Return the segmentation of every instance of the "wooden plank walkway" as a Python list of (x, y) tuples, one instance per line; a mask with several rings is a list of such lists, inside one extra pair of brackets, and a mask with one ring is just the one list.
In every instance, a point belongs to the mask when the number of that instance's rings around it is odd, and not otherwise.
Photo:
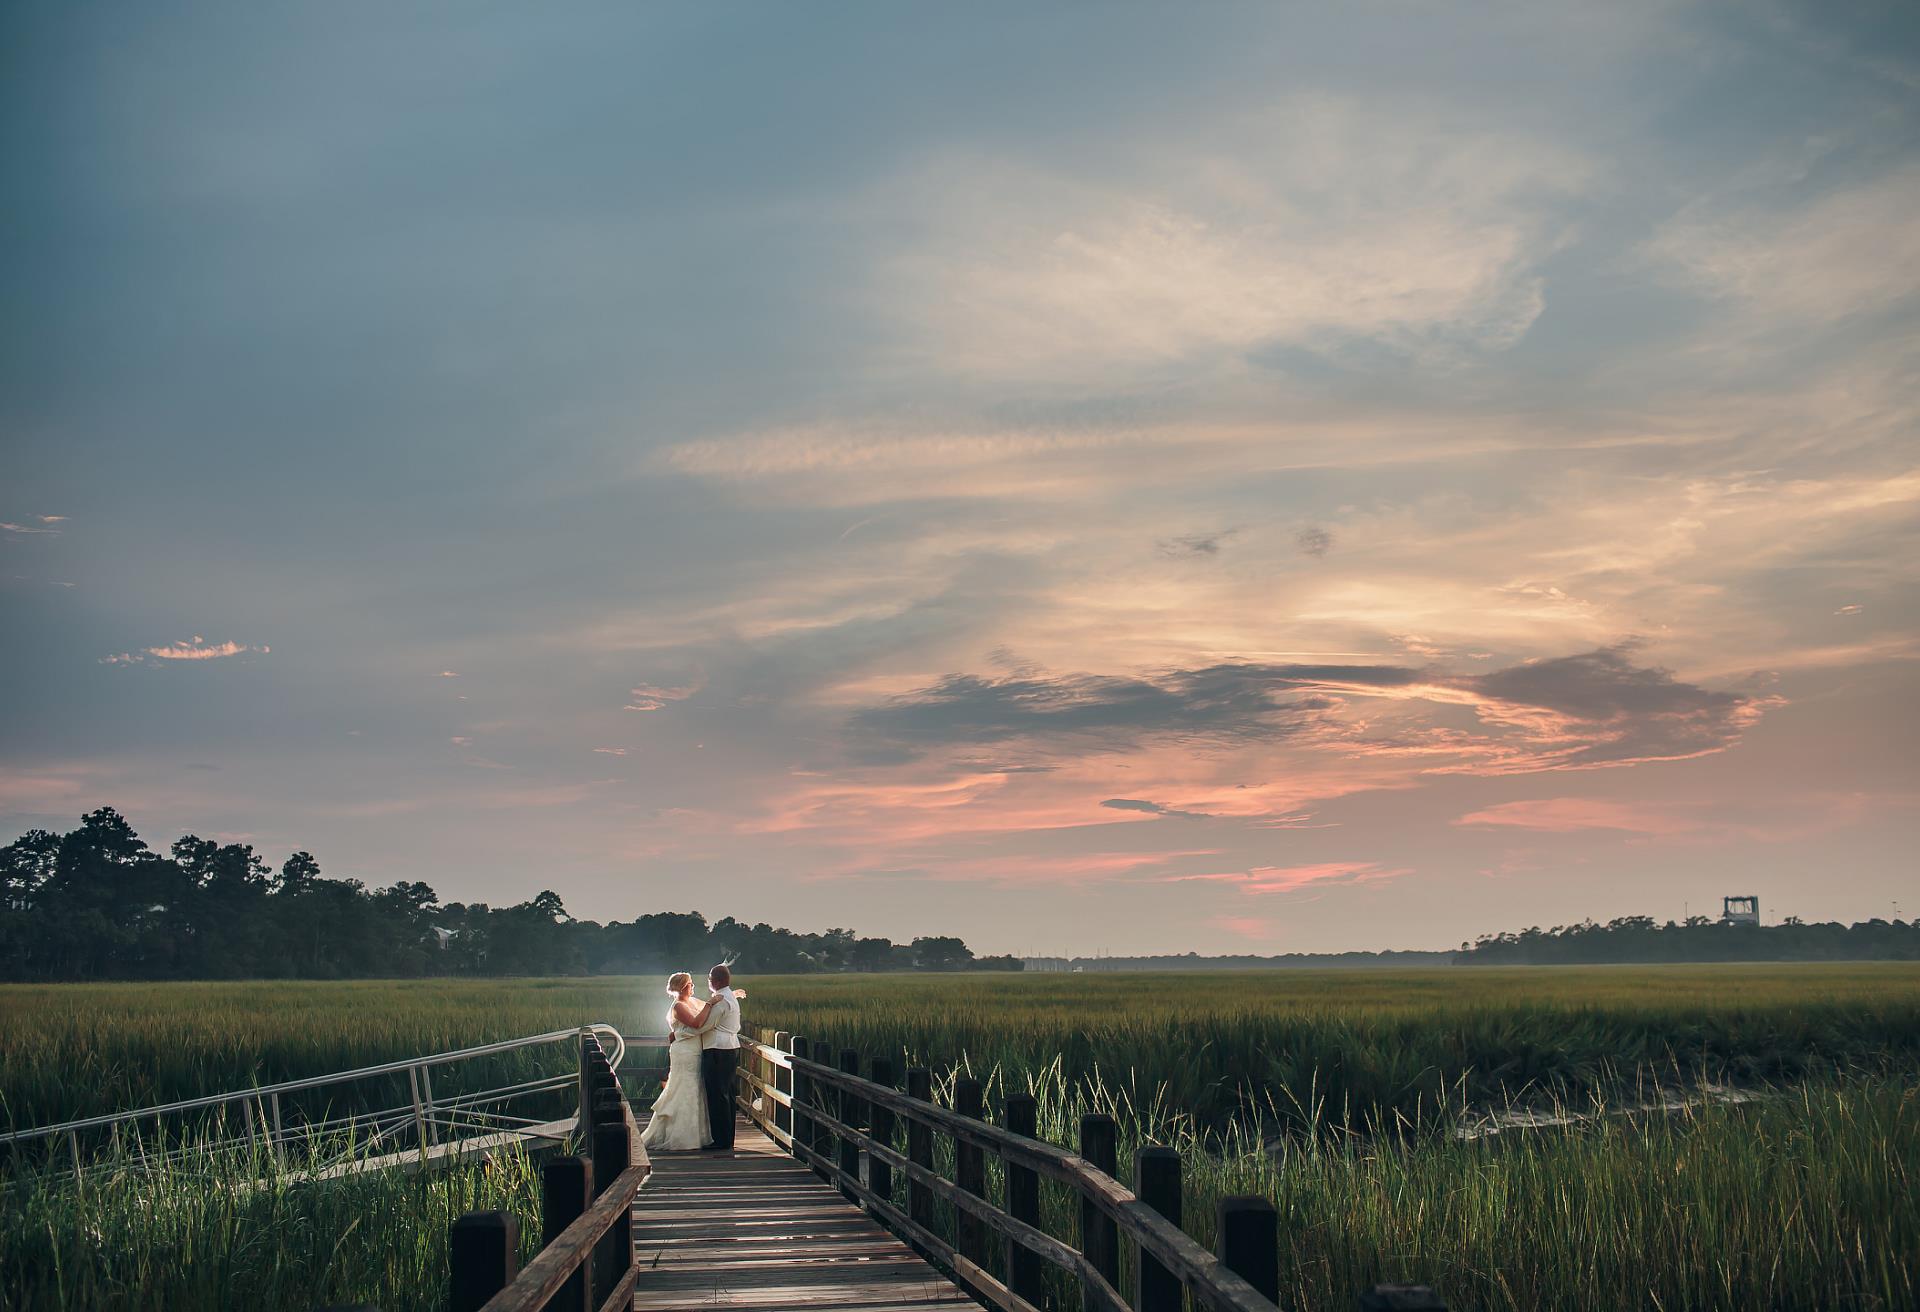
[(979, 1306), (966, 1293), (808, 1169), (779, 1149), (757, 1126), (742, 1117), (733, 1153), (659, 1153), (652, 1156), (652, 1173), (633, 1203), (633, 1235), (641, 1270), (633, 1307), (649, 1312), (732, 1307), (761, 1312), (794, 1309), (809, 1312), (966, 1312)]

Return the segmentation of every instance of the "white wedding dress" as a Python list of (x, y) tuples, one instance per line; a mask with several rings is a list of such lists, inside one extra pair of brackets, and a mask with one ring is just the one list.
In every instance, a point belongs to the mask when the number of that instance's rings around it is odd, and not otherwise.
[(666, 1086), (652, 1110), (651, 1117), (641, 1136), (643, 1144), (651, 1151), (697, 1150), (712, 1143), (701, 1076), (701, 1043), (699, 1033), (679, 1023), (670, 1010), (667, 1019), (673, 1038), (669, 1048), (669, 1070)]

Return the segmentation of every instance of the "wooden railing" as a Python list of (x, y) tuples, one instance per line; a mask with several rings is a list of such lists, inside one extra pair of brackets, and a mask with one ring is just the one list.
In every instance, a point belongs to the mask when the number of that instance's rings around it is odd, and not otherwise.
[(541, 1166), (543, 1247), (524, 1269), (518, 1269), (518, 1221), (509, 1212), (469, 1212), (450, 1228), (450, 1312), (605, 1312), (630, 1307), (639, 1269), (633, 1249), (631, 1212), (633, 1199), (650, 1170), (631, 1110), (599, 1040), (591, 1031), (580, 1031), (580, 1143), (587, 1155), (552, 1158)]
[[(1077, 1283), (1084, 1312), (1130, 1312), (1121, 1292), (1122, 1236), (1131, 1248), (1132, 1312), (1181, 1312), (1186, 1300), (1215, 1312), (1277, 1312), (1279, 1277), (1278, 1217), (1272, 1201), (1251, 1195), (1220, 1198), (1217, 1217), (1218, 1252), (1210, 1253), (1181, 1229), (1181, 1162), (1173, 1148), (1144, 1146), (1135, 1154), (1136, 1195), (1117, 1181), (1117, 1124), (1104, 1114), (1081, 1117), (1078, 1154), (1037, 1138), (1037, 1104), (1028, 1094), (1007, 1094), (999, 1127), (984, 1121), (984, 1090), (978, 1079), (956, 1078), (949, 1107), (933, 1103), (930, 1071), (910, 1067), (901, 1092), (890, 1059), (873, 1058), (863, 1079), (858, 1052), (764, 1030), (759, 1039), (743, 1039), (739, 1103), (764, 1132), (988, 1303), (1007, 1312), (1038, 1312), (1047, 1298), (1046, 1264)], [(1078, 1249), (1041, 1229), (1040, 1179), (1062, 1183), (1078, 1199)], [(1445, 1310), (1426, 1286), (1379, 1285), (1359, 1296), (1362, 1312)], [(1003, 1164), (1004, 1207), (988, 1200), (986, 1160), (990, 1153)], [(935, 1134), (952, 1139), (953, 1179), (935, 1170)], [(936, 1199), (954, 1211), (953, 1242), (936, 1232)], [(905, 1179), (906, 1208), (895, 1202), (894, 1173)]]

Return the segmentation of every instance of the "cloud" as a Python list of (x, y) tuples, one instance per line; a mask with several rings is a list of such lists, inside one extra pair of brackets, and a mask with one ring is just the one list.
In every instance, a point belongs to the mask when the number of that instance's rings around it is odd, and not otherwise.
[(1456, 818), (1454, 825), (1521, 829), (1557, 833), (1568, 833), (1592, 830), (1609, 830), (1648, 835), (1679, 833), (1697, 826), (1692, 823), (1662, 815), (1646, 806), (1612, 800), (1580, 798), (1552, 798), (1502, 803)]
[(926, 236), (921, 244), (876, 264), (871, 296), (892, 317), (907, 316), (899, 347), (950, 373), (1011, 379), (1094, 380), (1126, 371), (1227, 362), (1274, 342), (1332, 351), (1362, 340), (1432, 363), (1503, 349), (1522, 337), (1544, 307), (1539, 262), (1563, 239), (1565, 195), (1583, 188), (1591, 170), (1576, 154), (1491, 121), (1442, 121), (1381, 100), (1321, 93), (1292, 95), (1241, 121), (1214, 125), (1212, 151), (1139, 141), (1125, 182), (1096, 180), (1006, 157), (940, 156), (873, 203), (908, 210)]
[(1708, 198), (1689, 207), (1659, 231), (1642, 252), (1653, 265), (1680, 283), (1753, 312), (1756, 323), (1776, 325), (1781, 318), (1821, 325), (1880, 310), (1920, 293), (1920, 227), (1912, 219), (1920, 209), (1920, 167), (1908, 166), (1793, 207), (1750, 199)]
[(1156, 545), (1160, 554), (1172, 558), (1216, 557), (1224, 540), (1235, 535), (1238, 530), (1226, 530), (1210, 534), (1193, 534), (1160, 540)]
[(1296, 534), (1295, 545), (1302, 554), (1322, 559), (1334, 545), (1334, 538), (1330, 531), (1318, 526), (1306, 526)]
[[(855, 736), (909, 757), (947, 747), (1016, 741), (1062, 749), (1077, 744), (1122, 750), (1154, 739), (1220, 743), (1297, 741), (1350, 753), (1426, 757), (1432, 771), (1510, 773), (1680, 759), (1727, 749), (1777, 698), (1711, 690), (1677, 680), (1668, 669), (1633, 664), (1634, 643), (1622, 643), (1577, 655), (1523, 663), (1480, 676), (1394, 665), (1223, 664), (1131, 676), (1026, 672), (999, 678), (957, 674), (854, 714), (848, 725)], [(1386, 734), (1344, 712), (1351, 697), (1469, 707), (1476, 723), (1470, 728), (1418, 722)]]
[(991, 743), (1023, 738), (1124, 740), (1144, 736), (1228, 736), (1277, 733), (1283, 720), (1316, 710), (1322, 703), (1310, 698), (1284, 703), (1274, 693), (1292, 685), (1260, 666), (1225, 665), (1136, 677), (1083, 674), (1053, 675), (1038, 673), (995, 678), (958, 674), (946, 676), (935, 685), (856, 713), (851, 722), (857, 734), (905, 746)]
[(1528, 663), (1461, 681), (1457, 685), (1481, 696), (1478, 712), (1484, 720), (1530, 729), (1546, 741), (1540, 764), (1568, 768), (1680, 759), (1725, 750), (1778, 699), (1712, 691), (1675, 679), (1667, 669), (1634, 665), (1629, 658), (1636, 644), (1623, 643), (1579, 655)]
[(53, 526), (65, 520), (65, 516), (36, 516), (37, 524), (26, 524), (11, 522), (0, 522), (0, 529), (10, 534), (21, 535), (58, 535), (61, 531)]
[(231, 641), (209, 644), (196, 634), (191, 640), (114, 654), (100, 659), (100, 663), (126, 665), (208, 661), (246, 654), (269, 654), (272, 649), (266, 645), (247, 645)]
[(649, 684), (638, 684), (631, 689), (628, 702), (623, 709), (630, 711), (648, 712), (662, 709), (671, 702), (683, 701), (700, 691), (705, 685), (705, 678), (698, 678), (688, 684), (677, 686), (664, 686)]
[(618, 757), (626, 757), (629, 753), (629, 749), (622, 747), (596, 747), (591, 750), (596, 754), (603, 754)]
[(1218, 848), (1174, 851), (1122, 852), (1101, 851), (1064, 854), (1037, 854), (1015, 853), (985, 857), (934, 856), (909, 866), (877, 865), (860, 860), (840, 868), (814, 872), (814, 880), (908, 878), (992, 883), (1010, 886), (1101, 881), (1182, 860), (1220, 856)]
[(1222, 884), (1249, 895), (1266, 895), (1292, 892), (1317, 885), (1348, 885), (1402, 877), (1414, 873), (1410, 867), (1384, 867), (1374, 862), (1334, 861), (1292, 866), (1256, 866), (1245, 870), (1167, 877), (1164, 882), (1205, 882)]
[(1204, 819), (1211, 818), (1207, 813), (1172, 808), (1151, 801), (1136, 799), (1115, 798), (1102, 801), (1101, 806), (1117, 810), (1136, 811), (1159, 816), (1192, 819)]

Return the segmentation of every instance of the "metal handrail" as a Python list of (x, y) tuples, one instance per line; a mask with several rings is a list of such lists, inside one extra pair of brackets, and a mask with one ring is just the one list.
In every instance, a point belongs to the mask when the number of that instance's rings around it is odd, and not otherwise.
[[(427, 1068), (490, 1055), (578, 1039), (581, 1028), (554, 1030), (518, 1039), (508, 1039), (421, 1057), (409, 1057), (323, 1076), (308, 1076), (302, 1080), (284, 1080), (232, 1091), (153, 1106), (60, 1122), (57, 1126), (42, 1126), (0, 1134), (0, 1144), (21, 1143), (84, 1130), (93, 1130), (159, 1118), (177, 1112), (190, 1112), (211, 1106), (224, 1106), (311, 1089), (404, 1072), (421, 1072)], [(617, 1071), (629, 1043), (617, 1027), (595, 1021), (585, 1029), (612, 1036), (612, 1052), (607, 1059)], [(526, 1085), (487, 1092), (503, 1097), (526, 1090)], [(555, 1081), (554, 1088), (571, 1082), (572, 1075)], [(402, 1114), (410, 1109), (403, 1106), (385, 1114)]]

